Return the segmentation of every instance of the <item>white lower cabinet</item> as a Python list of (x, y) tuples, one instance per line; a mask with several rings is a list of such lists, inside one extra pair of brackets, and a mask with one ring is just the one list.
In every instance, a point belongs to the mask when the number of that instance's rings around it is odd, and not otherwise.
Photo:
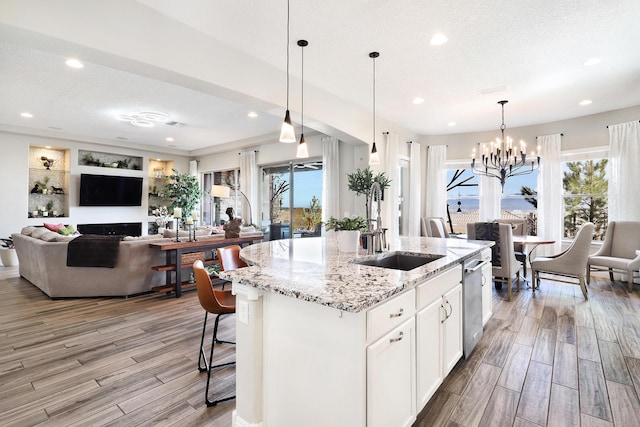
[(417, 403), (418, 411), (424, 407), (447, 375), (461, 357), (463, 352), (462, 321), (462, 269), (459, 265), (446, 271), (418, 286), (417, 291), (416, 339), (417, 395)]
[(406, 426), (411, 426), (416, 417), (415, 396), (415, 322), (413, 317), (367, 347), (367, 425), (371, 427)]
[(482, 267), (482, 311), (483, 327), (492, 315), (492, 274), (491, 253), (490, 249), (482, 250), (481, 257), (482, 261), (490, 261)]

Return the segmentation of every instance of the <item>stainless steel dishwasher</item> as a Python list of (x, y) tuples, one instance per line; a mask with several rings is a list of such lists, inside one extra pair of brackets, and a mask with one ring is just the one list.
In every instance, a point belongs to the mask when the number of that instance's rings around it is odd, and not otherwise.
[(468, 358), (471, 353), (482, 336), (483, 332), (482, 305), (482, 267), (490, 261), (482, 261), (481, 256), (478, 255), (464, 261), (463, 266), (463, 349), (464, 357)]

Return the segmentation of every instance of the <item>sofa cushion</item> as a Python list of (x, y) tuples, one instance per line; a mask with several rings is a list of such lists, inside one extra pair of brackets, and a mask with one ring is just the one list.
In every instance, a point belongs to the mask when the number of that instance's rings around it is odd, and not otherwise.
[(66, 236), (72, 235), (72, 234), (76, 233), (76, 229), (71, 225), (69, 225), (69, 226), (61, 228), (57, 231), (60, 234)]
[(56, 233), (56, 241), (59, 242), (68, 242), (74, 239), (80, 235), (69, 235), (67, 236)]
[(22, 228), (21, 233), (22, 234), (26, 236), (31, 236), (32, 232), (37, 229), (37, 227), (31, 226), (27, 226)]
[(30, 235), (30, 236), (36, 239), (39, 239), (42, 234), (50, 232), (50, 231), (44, 228), (36, 228), (35, 231), (34, 229)]
[(126, 236), (122, 239), (125, 241), (149, 240), (151, 240), (158, 239), (164, 237), (161, 235), (157, 234), (155, 235), (134, 236)]
[(46, 232), (41, 234), (39, 238), (40, 238), (40, 240), (48, 242), (53, 242), (57, 241), (57, 236), (59, 236), (59, 234), (55, 232), (49, 231)]
[(44, 223), (44, 227), (51, 231), (56, 232), (58, 232), (58, 230), (65, 227), (64, 224), (60, 223), (58, 224)]
[[(211, 234), (211, 229), (205, 228), (206, 229), (201, 229), (195, 230), (195, 235), (198, 237), (207, 236)], [(176, 233), (174, 230), (166, 229), (165, 230), (163, 236), (166, 238), (174, 238), (176, 237)], [(188, 237), (189, 235), (188, 231), (186, 231), (180, 230), (179, 235), (181, 237)]]

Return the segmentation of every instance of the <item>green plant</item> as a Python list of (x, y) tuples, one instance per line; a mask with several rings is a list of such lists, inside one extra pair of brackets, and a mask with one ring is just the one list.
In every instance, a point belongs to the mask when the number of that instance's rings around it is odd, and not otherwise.
[(342, 219), (337, 219), (331, 216), (327, 222), (326, 229), (329, 231), (332, 230), (338, 231), (343, 230), (353, 230), (366, 231), (367, 227), (367, 221), (362, 217), (358, 216), (353, 218), (346, 217)]
[(183, 215), (189, 215), (194, 210), (203, 194), (199, 187), (198, 181), (197, 177), (187, 174), (179, 174), (174, 168), (172, 175), (165, 177), (169, 179), (163, 190), (163, 197), (171, 200), (170, 210), (181, 207)]
[(321, 219), (322, 209), (318, 199), (316, 196), (313, 196), (311, 200), (309, 208), (303, 208), (303, 218), (306, 226), (308, 230), (315, 230), (316, 226), (322, 222)]
[(2, 246), (9, 249), (13, 249), (14, 247), (14, 243), (11, 237), (7, 238), (2, 238), (0, 239), (2, 242)]
[(366, 220), (368, 225), (370, 222), (370, 197), (371, 187), (375, 181), (379, 184), (381, 191), (383, 191), (390, 186), (391, 180), (386, 176), (384, 172), (381, 172), (374, 176), (373, 171), (368, 167), (363, 170), (358, 168), (354, 173), (347, 174), (348, 182), (348, 189), (355, 192), (358, 195), (364, 195), (365, 197)]

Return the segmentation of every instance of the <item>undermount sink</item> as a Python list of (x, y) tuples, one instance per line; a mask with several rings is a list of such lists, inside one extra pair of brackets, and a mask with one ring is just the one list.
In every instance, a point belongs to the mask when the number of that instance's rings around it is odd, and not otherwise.
[(356, 264), (407, 271), (414, 269), (444, 257), (444, 255), (415, 253), (397, 252), (392, 252), (381, 258), (369, 260), (360, 260), (352, 261)]

